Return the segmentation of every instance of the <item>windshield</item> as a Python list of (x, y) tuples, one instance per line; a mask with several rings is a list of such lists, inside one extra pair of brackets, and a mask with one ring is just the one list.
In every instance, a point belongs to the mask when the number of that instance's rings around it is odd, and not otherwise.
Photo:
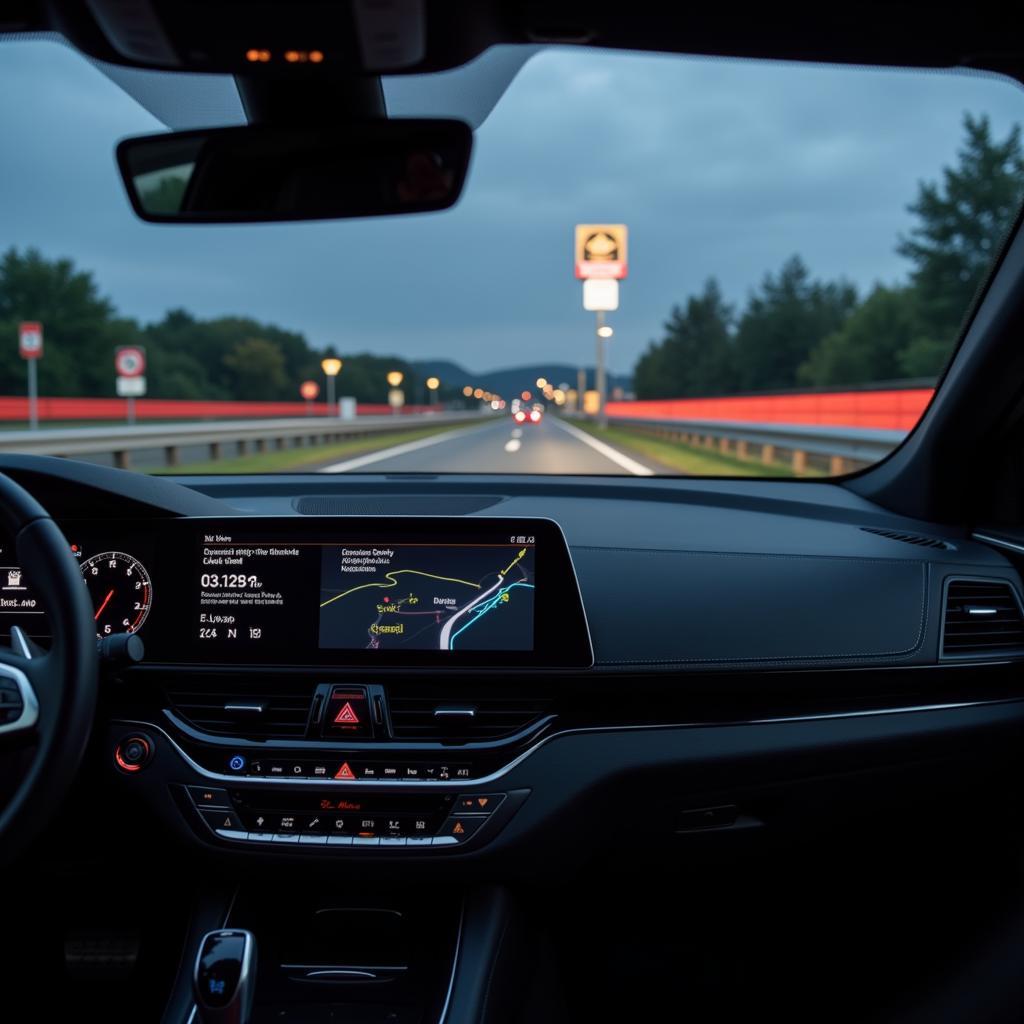
[[(531, 55), (478, 129), (462, 199), (446, 212), (277, 225), (181, 226), (142, 223), (129, 206), (112, 154), (120, 138), (168, 129), (100, 68), (59, 43), (37, 40), (3, 44), (0, 117), (0, 450), (57, 454), (149, 472), (438, 472), (818, 477), (852, 472), (892, 451), (920, 419), (1024, 196), (1023, 99), (1017, 84), (988, 75), (859, 69), (552, 48)], [(239, 111), (204, 105), (201, 80), (170, 99), (177, 128), (240, 120)], [(386, 91), (391, 113), (444, 114), (422, 108), (426, 94), (397, 79)]]

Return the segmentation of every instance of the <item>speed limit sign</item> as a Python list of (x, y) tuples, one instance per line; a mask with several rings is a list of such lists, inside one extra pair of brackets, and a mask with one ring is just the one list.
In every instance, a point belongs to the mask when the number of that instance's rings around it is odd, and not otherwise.
[(19, 327), (19, 352), (22, 358), (27, 360), (40, 359), (43, 353), (43, 338), (42, 325), (38, 322), (20, 322)]
[(120, 346), (115, 351), (115, 368), (118, 376), (132, 378), (144, 375), (146, 366), (145, 351), (141, 346)]

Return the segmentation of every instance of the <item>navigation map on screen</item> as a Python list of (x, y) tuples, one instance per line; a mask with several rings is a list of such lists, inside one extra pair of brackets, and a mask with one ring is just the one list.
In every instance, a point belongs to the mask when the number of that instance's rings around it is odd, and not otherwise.
[(337, 544), (322, 547), (319, 647), (333, 649), (480, 651), (532, 651), (534, 642), (535, 537), (521, 535), (508, 543), (426, 544)]

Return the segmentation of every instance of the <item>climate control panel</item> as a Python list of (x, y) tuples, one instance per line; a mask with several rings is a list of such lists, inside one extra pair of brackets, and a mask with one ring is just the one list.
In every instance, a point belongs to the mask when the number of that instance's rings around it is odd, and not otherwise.
[(469, 793), (435, 792), (390, 793), (378, 791), (317, 791), (274, 788), (240, 788), (188, 785), (177, 789), (207, 831), (227, 842), (320, 848), (418, 849), (461, 846), (504, 822), (525, 797), (526, 791)]

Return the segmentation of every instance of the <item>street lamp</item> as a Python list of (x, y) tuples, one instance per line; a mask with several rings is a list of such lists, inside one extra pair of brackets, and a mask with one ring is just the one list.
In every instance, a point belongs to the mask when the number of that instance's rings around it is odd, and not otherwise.
[(437, 398), (437, 392), (440, 386), (440, 382), (439, 378), (435, 376), (431, 376), (426, 379), (426, 386), (431, 394), (430, 396), (431, 404), (436, 404)]
[(404, 379), (404, 374), (400, 371), (395, 370), (387, 373), (386, 378), (389, 388), (388, 401), (393, 413), (396, 415), (404, 404), (405, 397), (400, 387)]
[(335, 407), (335, 379), (341, 371), (344, 362), (339, 358), (333, 357), (325, 357), (321, 362), (321, 368), (327, 379), (327, 395), (328, 415), (337, 415), (337, 410)]
[(597, 330), (598, 336), (604, 339), (607, 339), (612, 337), (614, 333), (613, 328), (609, 325), (602, 325)]
[(543, 377), (539, 377), (536, 381), (536, 385), (539, 390), (543, 390), (548, 386), (548, 381)]

